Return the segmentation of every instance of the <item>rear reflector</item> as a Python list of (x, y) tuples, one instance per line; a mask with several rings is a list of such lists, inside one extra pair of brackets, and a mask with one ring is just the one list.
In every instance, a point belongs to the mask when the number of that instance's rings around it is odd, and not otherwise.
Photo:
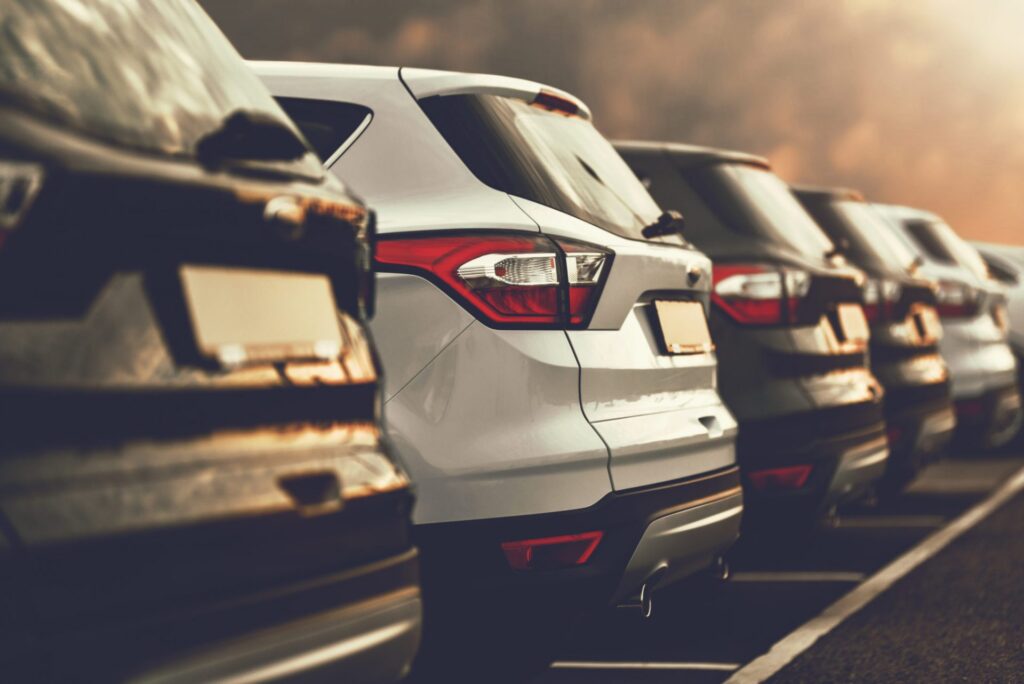
[(607, 270), (610, 252), (594, 245), (565, 240), (554, 241), (539, 235), (481, 231), (469, 233), (438, 233), (429, 235), (382, 237), (377, 244), (376, 261), (379, 270), (409, 272), (427, 277), (446, 289), (473, 312), (490, 324), (508, 327), (557, 327), (565, 325), (582, 326), (588, 321), (596, 303), (598, 288)]
[(570, 567), (585, 564), (593, 554), (603, 537), (603, 531), (591, 531), (586, 533), (539, 538), (519, 541), (503, 542), (501, 546), (510, 567), (517, 570), (546, 570)]
[(904, 435), (904, 431), (902, 427), (893, 425), (887, 426), (887, 437), (889, 445), (891, 446), (899, 444)]
[(955, 410), (958, 417), (963, 418), (975, 418), (980, 416), (984, 413), (985, 407), (983, 399), (973, 399), (969, 400), (955, 401)]
[(806, 483), (813, 469), (811, 465), (792, 466), (748, 472), (747, 476), (753, 488), (761, 491), (780, 490), (794, 490), (803, 487)]

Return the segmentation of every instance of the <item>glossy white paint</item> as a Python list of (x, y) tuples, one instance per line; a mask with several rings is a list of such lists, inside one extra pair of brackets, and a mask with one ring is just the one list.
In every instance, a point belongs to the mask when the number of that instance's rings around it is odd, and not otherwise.
[[(1016, 361), (1009, 346), (1006, 333), (999, 329), (986, 307), (982, 307), (981, 312), (973, 318), (956, 320), (947, 318), (942, 320), (943, 335), (939, 342), (939, 349), (949, 369), (954, 399), (969, 399), (1016, 383)], [(942, 220), (932, 213), (912, 208), (889, 205), (874, 205), (888, 221), (896, 235), (916, 254), (922, 258), (921, 275), (936, 280), (946, 280), (968, 284), (983, 293), (985, 297), (998, 296), (1000, 287), (993, 281), (979, 278), (969, 270), (958, 265), (937, 261), (921, 249), (901, 223), (905, 220)]]
[[(275, 94), (359, 103), (375, 112), (371, 123), (331, 168), (343, 179), (348, 179), (378, 213), (380, 233), (469, 228), (525, 230), (580, 240), (610, 248), (615, 254), (595, 315), (587, 331), (495, 330), (480, 322), (428, 281), (414, 276), (388, 275), (380, 279), (378, 313), (372, 327), (384, 366), (386, 389), (385, 419), (388, 437), (417, 483), (416, 523), (430, 523), (543, 513), (584, 508), (616, 489), (657, 484), (734, 465), (735, 421), (722, 404), (715, 387), (715, 355), (669, 356), (660, 350), (648, 311), (653, 296), (679, 296), (684, 289), (707, 307), (711, 263), (702, 253), (670, 245), (625, 239), (556, 210), (493, 190), (476, 179), (432, 125), (412, 96), (482, 92), (533, 98), (543, 86), (518, 79), (423, 70), (259, 63), (254, 65)], [(723, 547), (732, 542), (731, 519), (724, 532), (713, 542)], [(675, 546), (674, 554), (687, 559), (687, 550)]]
[(476, 319), (471, 314), (434, 285), (421, 277), (404, 274), (381, 273), (377, 276), (378, 299), (382, 304), (370, 324), (377, 350), (386, 363), (383, 375), (383, 392), (385, 404)]
[[(503, 517), (577, 509), (592, 505), (610, 491), (606, 448), (580, 411), (578, 390), (579, 368), (563, 331), (499, 331), (474, 322), (435, 358), (384, 407), (387, 434), (416, 482), (417, 500), (413, 519), (418, 523)], [(386, 307), (402, 306), (394, 302), (382, 302)]]

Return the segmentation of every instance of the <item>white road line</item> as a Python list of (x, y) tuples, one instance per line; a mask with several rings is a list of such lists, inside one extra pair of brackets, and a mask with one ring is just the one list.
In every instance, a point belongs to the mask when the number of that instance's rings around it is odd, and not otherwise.
[(944, 525), (948, 519), (941, 516), (915, 515), (869, 516), (841, 516), (838, 520), (838, 528), (870, 529), (877, 528), (936, 528)]
[(557, 661), (551, 665), (552, 668), (561, 669), (605, 669), (628, 670), (695, 670), (732, 672), (738, 668), (740, 664), (732, 663), (686, 662), (631, 662), (609, 661)]
[(726, 684), (753, 684), (762, 682), (775, 674), (837, 626), (886, 590), (894, 583), (940, 551), (951, 542), (977, 524), (1024, 488), (1024, 468), (1020, 468), (1006, 483), (990, 496), (954, 520), (947, 526), (935, 532), (827, 608), (821, 613), (776, 643), (768, 652), (742, 667), (727, 680)]
[(803, 582), (859, 582), (865, 579), (864, 573), (840, 571), (784, 571), (742, 572), (736, 571), (730, 577), (731, 582), (790, 582), (794, 583)]

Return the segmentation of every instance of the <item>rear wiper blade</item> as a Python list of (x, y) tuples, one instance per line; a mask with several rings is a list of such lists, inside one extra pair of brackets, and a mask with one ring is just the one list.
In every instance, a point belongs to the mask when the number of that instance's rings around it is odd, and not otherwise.
[(204, 163), (225, 160), (247, 160), (290, 161), (299, 159), (309, 152), (307, 145), (289, 126), (273, 115), (256, 111), (239, 110), (226, 117), (221, 126), (200, 138), (196, 144), (196, 154)]
[(684, 218), (680, 212), (673, 210), (669, 210), (662, 213), (655, 222), (649, 224), (643, 227), (641, 231), (643, 237), (650, 239), (656, 237), (671, 235), (677, 235), (683, 238), (683, 233), (685, 226)]

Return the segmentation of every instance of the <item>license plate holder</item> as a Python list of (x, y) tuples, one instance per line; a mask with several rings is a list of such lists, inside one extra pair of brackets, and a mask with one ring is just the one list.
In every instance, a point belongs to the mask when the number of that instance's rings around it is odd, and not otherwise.
[(836, 306), (836, 318), (839, 328), (838, 333), (843, 341), (855, 343), (866, 343), (869, 338), (869, 326), (860, 304), (841, 303)]
[(695, 354), (708, 352), (714, 349), (703, 305), (699, 302), (689, 301), (655, 300), (654, 305), (660, 333), (663, 350), (669, 354)]
[(226, 367), (316, 359), (337, 359), (343, 349), (343, 339), (330, 280), (326, 275), (258, 269), (196, 265), (183, 265), (179, 269), (183, 297), (200, 357)]

